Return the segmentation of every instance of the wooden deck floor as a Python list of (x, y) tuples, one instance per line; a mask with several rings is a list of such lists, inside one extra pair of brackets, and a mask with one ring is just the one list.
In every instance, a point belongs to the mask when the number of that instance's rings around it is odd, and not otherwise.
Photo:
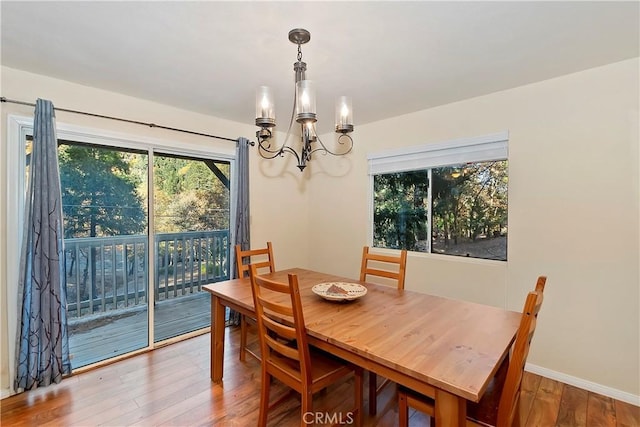
[[(72, 367), (74, 369), (127, 353), (147, 346), (148, 340), (148, 313), (145, 306), (114, 315), (98, 317), (91, 321), (86, 321), (70, 327), (69, 339)], [(210, 326), (210, 294), (205, 292), (195, 294), (156, 303), (155, 310), (155, 341), (157, 342), (199, 329)]]
[[(258, 414), (260, 390), (260, 363), (249, 357), (246, 362), (238, 362), (239, 328), (232, 328), (226, 338), (224, 384), (212, 384), (209, 378), (209, 334), (193, 338), (64, 379), (61, 383), (4, 399), (0, 403), (0, 421), (3, 426), (173, 426), (199, 426), (242, 427), (255, 425)], [(640, 427), (640, 408), (526, 372), (522, 385), (521, 408), (521, 426), (526, 427)], [(314, 410), (334, 412), (350, 410), (352, 384), (350, 380), (314, 397)], [(398, 425), (396, 398), (393, 387), (385, 387), (383, 396), (379, 397), (379, 415), (371, 418), (365, 408), (365, 427), (394, 427)], [(293, 397), (269, 416), (269, 426), (287, 427), (300, 425), (299, 400)], [(429, 426), (429, 418), (419, 413), (411, 413), (410, 426)], [(273, 390), (274, 397), (285, 388), (276, 381)]]

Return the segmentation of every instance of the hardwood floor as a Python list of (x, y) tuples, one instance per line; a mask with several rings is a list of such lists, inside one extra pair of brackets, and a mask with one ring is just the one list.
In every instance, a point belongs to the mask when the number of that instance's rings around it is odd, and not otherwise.
[[(244, 364), (238, 361), (239, 330), (227, 334), (224, 385), (213, 385), (209, 378), (209, 334), (200, 336), (65, 379), (59, 384), (0, 400), (0, 423), (4, 426), (202, 426), (244, 427), (254, 425), (258, 414), (260, 382), (260, 364), (251, 357)], [(562, 426), (571, 427), (640, 426), (640, 408), (532, 374), (526, 373), (523, 381), (521, 407), (522, 426)], [(323, 412), (347, 414), (352, 404), (350, 380), (316, 396), (314, 410)], [(369, 417), (365, 406), (365, 426), (397, 426), (397, 412), (393, 387), (387, 387), (379, 399), (377, 417)], [(297, 399), (292, 396), (285, 404), (270, 414), (270, 426), (299, 426), (299, 408)], [(414, 412), (409, 420), (412, 426), (428, 425), (428, 417)], [(276, 383), (271, 396), (277, 397), (286, 388)]]

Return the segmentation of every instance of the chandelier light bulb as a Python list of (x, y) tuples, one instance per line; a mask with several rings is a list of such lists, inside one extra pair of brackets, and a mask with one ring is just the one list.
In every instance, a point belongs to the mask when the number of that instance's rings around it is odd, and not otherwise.
[(313, 86), (313, 82), (309, 80), (301, 80), (296, 83), (296, 91), (297, 95), (296, 106), (296, 121), (303, 123), (309, 121), (316, 122), (316, 107), (315, 92)]
[(340, 96), (336, 101), (336, 116), (335, 120), (336, 132), (342, 133), (344, 134), (353, 131), (353, 122), (351, 102), (351, 98), (346, 96)]
[(302, 107), (303, 111), (309, 111), (310, 105), (310, 101), (309, 96), (306, 90), (304, 91), (303, 91), (301, 95), (301, 99)]
[(260, 86), (256, 92), (256, 125), (265, 128), (270, 128), (275, 126), (275, 108), (273, 98), (274, 100), (272, 89), (266, 86)]
[(341, 124), (345, 124), (347, 119), (349, 115), (349, 110), (347, 106), (346, 105), (342, 105), (341, 110)]
[(263, 96), (261, 104), (261, 117), (268, 117), (268, 111), (270, 103), (269, 102), (268, 98), (265, 96)]

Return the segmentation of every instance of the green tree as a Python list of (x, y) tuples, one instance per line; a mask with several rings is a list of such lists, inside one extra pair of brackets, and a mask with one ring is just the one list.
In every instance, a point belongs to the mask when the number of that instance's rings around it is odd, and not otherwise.
[[(59, 146), (59, 165), (62, 194), (65, 238), (92, 237), (125, 235), (143, 233), (146, 227), (146, 215), (143, 201), (137, 191), (141, 179), (130, 173), (131, 162), (142, 162), (146, 157), (139, 154), (129, 153), (107, 148), (62, 142)], [(91, 245), (90, 255), (84, 271), (82, 289), (87, 290), (86, 284), (89, 277), (95, 294), (97, 253), (96, 246)], [(69, 273), (73, 274), (75, 259), (73, 259)]]
[(374, 221), (374, 243), (379, 246), (412, 250), (417, 250), (419, 242), (427, 238), (427, 227), (428, 215), (427, 205), (428, 186), (427, 171), (413, 171), (409, 172), (377, 175), (374, 181), (374, 196), (375, 200)]
[(137, 191), (140, 181), (129, 173), (131, 157), (137, 155), (100, 147), (70, 144), (60, 144), (59, 153), (59, 163), (62, 191), (65, 234), (65, 238), (125, 235), (144, 232), (146, 225), (146, 216), (144, 203)]
[(435, 238), (434, 245), (442, 244), (445, 249), (462, 242), (475, 242), (478, 237), (489, 238), (500, 235), (507, 225), (507, 206), (508, 166), (507, 161), (492, 161), (436, 168), (432, 171), (433, 186), (432, 190), (433, 218), (433, 231)]
[(219, 178), (212, 172), (214, 168), (228, 180), (230, 170), (228, 163), (213, 162), (206, 160), (167, 156), (156, 156), (154, 162), (154, 173), (156, 224), (157, 232), (174, 232), (200, 230), (229, 229), (229, 190)]

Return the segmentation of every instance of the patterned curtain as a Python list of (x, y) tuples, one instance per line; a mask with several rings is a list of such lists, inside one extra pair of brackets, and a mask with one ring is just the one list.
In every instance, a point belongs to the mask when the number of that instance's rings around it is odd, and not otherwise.
[[(241, 244), (242, 250), (246, 250), (250, 249), (250, 236), (249, 217), (250, 211), (249, 188), (249, 147), (250, 141), (245, 138), (239, 138), (237, 143), (236, 150), (237, 167), (238, 171), (236, 175), (236, 187), (238, 196), (237, 199), (235, 225), (235, 241), (234, 245)], [(235, 268), (233, 276), (235, 278)]]
[(29, 168), (29, 180), (25, 211), (25, 224), (20, 265), (18, 330), (16, 350), (17, 367), (15, 385), (15, 391), (30, 390), (38, 387), (60, 382), (63, 376), (71, 372), (67, 330), (66, 305), (66, 279), (64, 259), (61, 191), (58, 165), (54, 107), (50, 101), (38, 99), (35, 107), (33, 147)]
[[(232, 245), (232, 251), (236, 244), (240, 244), (243, 250), (250, 249), (250, 237), (249, 216), (250, 212), (249, 189), (249, 150), (250, 140), (240, 137), (236, 145), (236, 153), (237, 171), (234, 175), (235, 182), (232, 184), (236, 190), (237, 196), (235, 210), (235, 240)], [(239, 313), (231, 310), (229, 316), (228, 324), (238, 325), (240, 320)], [(236, 277), (236, 270), (235, 266), (231, 266), (231, 277)]]

